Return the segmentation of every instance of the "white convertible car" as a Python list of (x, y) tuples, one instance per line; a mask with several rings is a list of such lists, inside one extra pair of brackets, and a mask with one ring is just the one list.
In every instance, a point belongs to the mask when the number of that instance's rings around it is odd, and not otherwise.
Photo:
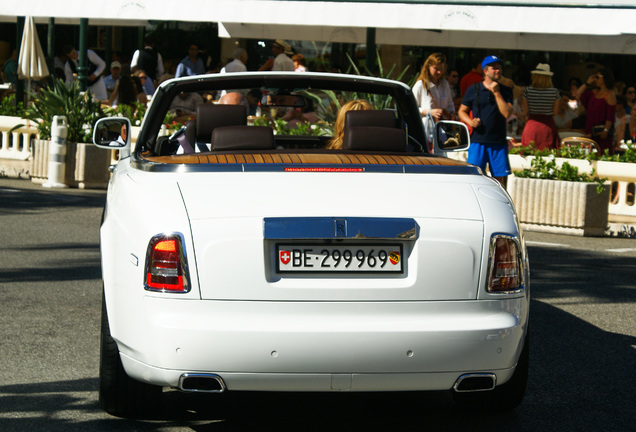
[[(409, 391), (450, 390), (460, 404), (505, 410), (516, 407), (524, 396), (528, 367), (529, 268), (524, 241), (511, 199), (498, 183), (474, 166), (431, 153), (467, 149), (468, 132), (461, 123), (441, 121), (427, 138), (411, 89), (400, 82), (347, 75), (269, 72), (198, 76), (167, 81), (157, 89), (133, 148), (130, 143), (130, 122), (121, 118), (102, 119), (96, 127), (94, 141), (99, 147), (120, 149), (120, 159), (113, 171), (100, 230), (104, 293), (101, 336), (100, 401), (104, 410), (116, 415), (134, 416), (155, 405), (165, 386), (188, 392), (260, 391), (327, 392)], [(194, 93), (221, 100), (188, 108), (183, 101), (198, 99)], [(351, 100), (367, 101), (367, 109), (345, 111)], [(166, 131), (166, 119), (186, 125), (177, 131)], [(330, 149), (333, 134), (341, 143)]]

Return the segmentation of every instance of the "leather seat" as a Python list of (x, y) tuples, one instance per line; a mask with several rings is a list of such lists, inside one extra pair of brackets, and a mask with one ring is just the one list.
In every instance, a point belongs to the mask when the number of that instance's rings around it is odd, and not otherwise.
[(360, 110), (358, 111), (350, 111), (345, 114), (345, 123), (342, 149), (346, 150), (369, 151), (407, 152), (407, 136), (405, 131), (397, 127), (397, 122), (394, 112), (387, 110)]
[(198, 147), (200, 151), (208, 151), (208, 144), (211, 144), (211, 137), (213, 132), (217, 127), (232, 126), (243, 126), (247, 125), (247, 111), (245, 107), (241, 105), (232, 105), (202, 104), (197, 107), (196, 119), (187, 123), (186, 133), (186, 137), (193, 147)]

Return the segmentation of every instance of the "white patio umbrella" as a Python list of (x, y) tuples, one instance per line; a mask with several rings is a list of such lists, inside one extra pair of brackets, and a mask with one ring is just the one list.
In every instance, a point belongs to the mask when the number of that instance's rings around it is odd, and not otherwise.
[(33, 18), (30, 16), (25, 18), (25, 24), (20, 49), (18, 63), (18, 74), (19, 78), (27, 80), (27, 92), (30, 92), (31, 80), (39, 80), (49, 75), (49, 72), (45, 57), (39, 40)]

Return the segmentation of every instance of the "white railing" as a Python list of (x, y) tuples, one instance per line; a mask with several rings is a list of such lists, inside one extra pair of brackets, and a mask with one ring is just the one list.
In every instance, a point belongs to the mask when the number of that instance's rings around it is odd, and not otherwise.
[[(28, 160), (31, 156), (31, 139), (37, 138), (38, 134), (37, 130), (32, 122), (17, 117), (5, 116), (0, 116), (0, 159), (6, 159), (24, 161)], [(16, 125), (22, 125), (24, 126), (12, 130)]]
[[(607, 178), (611, 185), (610, 197), (608, 205), (609, 215), (636, 217), (636, 163), (632, 163), (601, 161), (592, 161), (572, 159), (557, 158), (557, 165), (561, 165), (565, 161), (578, 168), (579, 172), (585, 172), (590, 173), (594, 168), (600, 178)], [(522, 170), (531, 167), (531, 162), (533, 156), (510, 155), (509, 158), (513, 172)], [(466, 161), (467, 157), (467, 152), (448, 153), (449, 157), (458, 160)]]

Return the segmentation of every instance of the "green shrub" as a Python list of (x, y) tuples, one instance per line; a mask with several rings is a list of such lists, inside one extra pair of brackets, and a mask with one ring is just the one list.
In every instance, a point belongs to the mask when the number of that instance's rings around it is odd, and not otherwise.
[(90, 91), (84, 92), (80, 91), (79, 81), (75, 81), (69, 89), (62, 80), (56, 79), (52, 84), (42, 89), (40, 93), (30, 95), (33, 99), (33, 103), (26, 108), (22, 117), (35, 122), (41, 139), (50, 139), (53, 116), (65, 116), (68, 124), (68, 132), (67, 141), (72, 142), (91, 142), (93, 127), (96, 121), (105, 116), (100, 101), (94, 100)]
[(22, 102), (15, 103), (15, 94), (11, 94), (6, 96), (0, 100), (0, 115), (5, 116), (14, 116), (21, 117), (24, 112), (24, 107)]
[(555, 159), (551, 158), (546, 159), (541, 156), (536, 156), (531, 162), (531, 168), (514, 173), (516, 177), (556, 180), (578, 182), (594, 182), (598, 183), (596, 192), (601, 193), (605, 188), (604, 183), (608, 178), (599, 178), (594, 169), (590, 174), (584, 173), (579, 173), (578, 168), (564, 161), (561, 167), (557, 166)]

